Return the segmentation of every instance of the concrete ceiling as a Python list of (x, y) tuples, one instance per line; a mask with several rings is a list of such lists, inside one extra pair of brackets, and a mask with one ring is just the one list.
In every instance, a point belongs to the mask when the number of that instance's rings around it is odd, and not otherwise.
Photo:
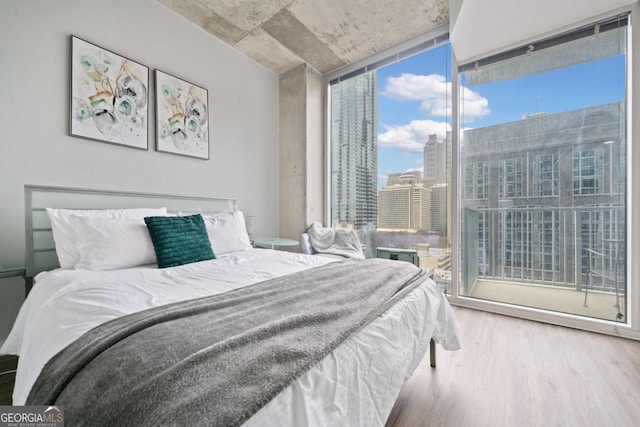
[(448, 21), (448, 0), (156, 0), (218, 38), (229, 44), (279, 75), (304, 62), (323, 74), (362, 59), (424, 33)]

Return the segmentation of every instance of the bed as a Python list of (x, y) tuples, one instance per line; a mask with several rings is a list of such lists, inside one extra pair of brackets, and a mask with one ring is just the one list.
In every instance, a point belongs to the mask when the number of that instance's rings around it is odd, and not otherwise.
[[(60, 360), (60, 355), (98, 328), (140, 314), (202, 299), (222, 297), (286, 278), (308, 276), (318, 271), (339, 268), (341, 261), (321, 257), (262, 249), (246, 248), (221, 254), (215, 259), (164, 269), (149, 265), (99, 271), (57, 268), (57, 259), (46, 208), (94, 209), (166, 207), (169, 214), (181, 212), (209, 214), (232, 213), (238, 211), (235, 199), (215, 199), (29, 186), (25, 188), (26, 220), (27, 278), (33, 286), (0, 353), (20, 355), (14, 391), (14, 404), (24, 405), (38, 380), (45, 383), (43, 369)], [(359, 326), (343, 341), (283, 388), (248, 417), (242, 418), (243, 425), (384, 425), (402, 385), (421, 361), (432, 339), (450, 351), (459, 348), (458, 332), (448, 303), (433, 281), (420, 279), (400, 292), (367, 322)]]

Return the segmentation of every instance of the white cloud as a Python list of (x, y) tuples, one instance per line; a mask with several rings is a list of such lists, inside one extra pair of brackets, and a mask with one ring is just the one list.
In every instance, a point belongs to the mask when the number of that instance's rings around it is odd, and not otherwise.
[(488, 107), (489, 101), (476, 92), (463, 86), (461, 95), (462, 103), (462, 109), (460, 113), (463, 122), (467, 123), (486, 116), (492, 113)]
[(386, 131), (378, 135), (378, 147), (396, 148), (404, 151), (415, 152), (422, 152), (425, 144), (430, 134), (436, 134), (439, 141), (443, 140), (446, 136), (446, 132), (452, 129), (448, 123), (429, 120), (415, 120), (406, 125), (390, 126), (384, 126)]
[[(445, 76), (436, 74), (420, 75), (405, 73), (398, 77), (388, 77), (382, 95), (395, 99), (421, 101), (421, 108), (431, 115), (444, 117), (451, 114), (450, 100), (447, 95), (451, 95), (452, 87), (451, 82), (447, 82)], [(466, 123), (490, 114), (489, 101), (476, 92), (463, 86), (461, 96), (463, 102), (461, 115)]]

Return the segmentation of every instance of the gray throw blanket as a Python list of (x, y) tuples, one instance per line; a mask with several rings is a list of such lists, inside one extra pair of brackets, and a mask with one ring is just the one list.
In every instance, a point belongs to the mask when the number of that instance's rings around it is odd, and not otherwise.
[(242, 423), (342, 342), (425, 280), (424, 271), (408, 263), (376, 259), (372, 260), (348, 260), (314, 268), (225, 293), (167, 305), (124, 316), (94, 328), (52, 358), (42, 370), (27, 399), (27, 405), (62, 405), (70, 425), (121, 425), (138, 426), (183, 425), (234, 426)]
[(355, 258), (364, 259), (364, 255), (361, 248), (358, 238), (353, 230), (343, 229), (324, 228), (318, 223), (313, 223), (309, 228), (307, 232), (308, 233), (311, 245), (316, 252), (322, 254), (338, 255), (347, 258)]

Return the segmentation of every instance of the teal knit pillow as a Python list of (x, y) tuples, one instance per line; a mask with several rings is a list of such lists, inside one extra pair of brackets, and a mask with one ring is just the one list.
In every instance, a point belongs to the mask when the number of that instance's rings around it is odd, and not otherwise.
[(157, 216), (144, 218), (154, 247), (159, 268), (165, 268), (207, 260), (215, 259), (202, 216), (198, 214), (187, 216)]

